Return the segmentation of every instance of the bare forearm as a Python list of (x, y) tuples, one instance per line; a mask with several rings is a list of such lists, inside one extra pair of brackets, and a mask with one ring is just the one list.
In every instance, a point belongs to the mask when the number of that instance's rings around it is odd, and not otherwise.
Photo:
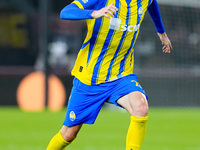
[(110, 4), (110, 5), (99, 10), (97, 10), (93, 11), (91, 15), (93, 19), (94, 18), (97, 19), (102, 17), (106, 17), (110, 19), (110, 15), (112, 17), (114, 17), (114, 15), (112, 15), (117, 13), (115, 12), (119, 10), (114, 6), (114, 3)]

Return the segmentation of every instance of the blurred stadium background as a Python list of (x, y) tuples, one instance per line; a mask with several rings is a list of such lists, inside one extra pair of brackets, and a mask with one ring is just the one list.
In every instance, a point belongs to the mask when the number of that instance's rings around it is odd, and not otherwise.
[[(1, 120), (0, 125), (0, 149), (18, 149), (22, 150), (23, 141), (8, 142), (10, 137), (19, 138), (15, 133), (19, 135), (24, 130), (7, 124), (11, 124), (21, 126), (22, 122), (26, 122), (29, 115), (37, 117), (38, 113), (23, 113), (26, 117), (17, 123), (7, 118), (11, 117), (13, 118), (21, 115), (18, 105), (16, 93), (20, 82), (29, 74), (36, 71), (43, 71), (46, 75), (46, 82), (48, 76), (52, 74), (56, 75), (62, 82), (66, 91), (66, 99), (68, 99), (72, 85), (73, 77), (70, 76), (70, 72), (73, 66), (77, 54), (84, 39), (87, 29), (84, 21), (64, 21), (59, 19), (59, 12), (65, 5), (69, 4), (72, 0), (0, 0), (0, 117)], [(151, 146), (153, 139), (147, 135), (147, 139), (143, 149), (154, 150), (184, 150), (200, 150), (200, 144), (195, 145), (196, 137), (199, 139), (200, 133), (198, 126), (200, 126), (200, 117), (199, 113), (200, 99), (200, 0), (157, 0), (160, 6), (163, 21), (168, 35), (173, 45), (173, 50), (171, 54), (166, 54), (162, 53), (162, 46), (157, 35), (152, 21), (148, 14), (146, 15), (141, 28), (140, 34), (135, 47), (135, 73), (139, 76), (139, 81), (145, 90), (149, 98), (149, 104), (152, 109), (151, 112), (154, 120), (158, 121), (162, 113), (167, 116), (168, 120), (161, 119), (160, 126), (168, 124), (171, 126), (170, 121), (177, 121), (174, 130), (179, 128), (177, 124), (182, 122), (178, 119), (181, 118), (187, 122), (193, 122), (196, 126), (189, 124), (187, 130), (191, 129), (193, 135), (186, 132), (193, 142), (188, 147), (183, 144), (189, 142), (186, 137), (182, 139), (183, 145), (171, 142), (168, 138), (177, 137), (177, 135), (167, 137), (167, 131), (172, 129), (169, 127), (164, 129), (166, 133), (158, 134), (163, 132), (155, 127), (155, 131), (159, 137), (155, 140), (160, 142), (160, 147), (155, 148), (156, 144)], [(40, 125), (33, 125), (39, 128), (33, 131), (41, 133), (47, 139), (42, 141), (43, 143), (28, 143), (33, 146), (23, 148), (26, 149), (44, 149), (49, 140), (58, 129), (63, 120), (65, 115), (64, 111), (55, 113), (47, 112), (43, 112), (44, 120), (49, 116), (50, 120), (45, 122), (41, 119), (32, 122), (41, 122), (47, 125), (51, 124), (48, 129), (44, 127), (39, 129)], [(101, 149), (110, 150), (123, 149), (123, 143), (122, 147), (108, 146), (110, 142), (106, 142), (107, 148), (100, 142), (96, 145)], [(84, 142), (80, 144), (83, 150), (97, 150), (93, 147), (84, 147)], [(81, 149), (77, 143), (72, 149)], [(91, 137), (95, 136), (95, 129), (91, 131)], [(46, 104), (48, 104), (48, 97), (46, 92)], [(38, 136), (32, 133), (32, 137), (36, 138)], [(128, 116), (121, 113), (122, 118)], [(194, 120), (187, 119), (193, 116)], [(176, 115), (178, 110), (180, 110), (180, 114)], [(163, 111), (157, 107), (163, 107)], [(103, 112), (104, 118), (107, 114)], [(29, 133), (28, 128), (25, 132)], [(12, 108), (9, 106), (17, 106)], [(187, 128), (183, 128), (182, 132)], [(57, 118), (57, 123), (54, 122)]]

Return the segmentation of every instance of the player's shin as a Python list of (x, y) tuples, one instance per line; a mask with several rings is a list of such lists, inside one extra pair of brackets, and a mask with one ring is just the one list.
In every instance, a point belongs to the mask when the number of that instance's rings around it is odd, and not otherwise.
[(60, 130), (51, 140), (47, 148), (47, 150), (63, 150), (72, 142), (69, 142), (65, 141), (61, 134)]
[(131, 116), (131, 122), (128, 130), (126, 142), (126, 150), (140, 150), (140, 148), (144, 139), (146, 131), (146, 123), (147, 125), (148, 116), (144, 117), (139, 117)]

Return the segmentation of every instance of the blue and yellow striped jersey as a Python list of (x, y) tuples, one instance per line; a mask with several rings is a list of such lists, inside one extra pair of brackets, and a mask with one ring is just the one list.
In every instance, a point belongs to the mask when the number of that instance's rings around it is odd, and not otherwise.
[(134, 46), (139, 33), (141, 23), (143, 19), (149, 5), (151, 4), (152, 0), (75, 0), (74, 2), (79, 8), (84, 9), (89, 9), (98, 10), (113, 3), (114, 3), (118, 10), (114, 18), (109, 19), (104, 17), (97, 19), (86, 19), (88, 30), (87, 35), (81, 49), (79, 53), (74, 67), (71, 73), (82, 82), (88, 85), (94, 85), (114, 80), (123, 76), (125, 76), (133, 73), (134, 65)]

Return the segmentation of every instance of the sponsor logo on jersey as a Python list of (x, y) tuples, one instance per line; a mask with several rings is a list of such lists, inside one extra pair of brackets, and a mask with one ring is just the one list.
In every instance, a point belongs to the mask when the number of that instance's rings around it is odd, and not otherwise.
[(110, 23), (110, 24), (109, 28), (114, 30), (125, 31), (134, 32), (139, 30), (140, 26), (140, 24), (136, 25), (131, 25), (121, 24), (121, 19), (115, 18), (111, 18)]
[(87, 3), (89, 1), (87, 0), (81, 0), (85, 3)]
[(76, 116), (73, 110), (72, 112), (71, 110), (70, 115), (70, 120), (73, 121), (76, 119)]
[(127, 31), (131, 32), (138, 31), (138, 30), (140, 26), (140, 24), (136, 25), (121, 25), (121, 31)]

